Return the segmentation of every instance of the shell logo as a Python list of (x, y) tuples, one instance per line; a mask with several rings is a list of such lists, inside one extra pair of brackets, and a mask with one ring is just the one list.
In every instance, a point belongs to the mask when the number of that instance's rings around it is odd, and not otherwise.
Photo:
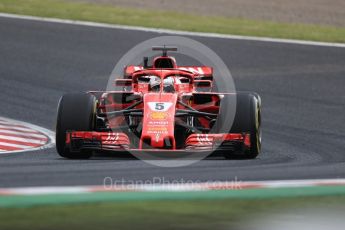
[(150, 114), (150, 118), (153, 120), (162, 120), (167, 119), (168, 115), (168, 113), (164, 112), (153, 112), (151, 113)]

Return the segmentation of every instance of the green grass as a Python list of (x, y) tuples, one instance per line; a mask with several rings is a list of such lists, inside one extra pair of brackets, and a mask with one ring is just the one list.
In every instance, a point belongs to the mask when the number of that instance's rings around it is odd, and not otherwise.
[(233, 18), (204, 16), (166, 11), (148, 10), (121, 8), (108, 5), (84, 3), (72, 2), (68, 2), (61, 0), (0, 0), (0, 12), (49, 17), (68, 19), (93, 21), (107, 23), (171, 29), (190, 31), (207, 32), (242, 35), (261, 36), (266, 36), (278, 38), (283, 38), (335, 42), (345, 42), (345, 28), (339, 28), (327, 26), (296, 24), (288, 24), (265, 21), (261, 21)]
[(168, 201), (152, 201), (103, 203), (87, 204), (43, 206), (38, 206), (22, 208), (0, 208), (0, 229), (32, 229), (36, 230), (43, 229), (150, 229), (196, 229), (200, 230), (205, 229), (219, 229), (225, 226), (229, 229), (236, 229), (247, 221), (261, 215), (267, 215), (281, 213), (286, 213), (286, 210), (295, 212), (306, 209), (315, 209), (330, 210), (345, 203), (345, 196), (322, 196), (324, 197), (298, 198), (275, 199), (251, 200), (232, 199), (218, 200)]

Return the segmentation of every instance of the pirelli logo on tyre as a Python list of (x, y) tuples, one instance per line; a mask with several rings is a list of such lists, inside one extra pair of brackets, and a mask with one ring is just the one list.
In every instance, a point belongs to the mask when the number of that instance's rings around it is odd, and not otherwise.
[(154, 112), (150, 113), (150, 118), (153, 120), (164, 120), (168, 118), (168, 113), (166, 112)]

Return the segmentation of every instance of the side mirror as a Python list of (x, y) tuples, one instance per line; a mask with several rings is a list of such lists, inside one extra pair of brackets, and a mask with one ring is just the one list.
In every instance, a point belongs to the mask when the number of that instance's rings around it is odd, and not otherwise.
[(114, 83), (115, 86), (124, 87), (132, 86), (132, 79), (116, 79)]

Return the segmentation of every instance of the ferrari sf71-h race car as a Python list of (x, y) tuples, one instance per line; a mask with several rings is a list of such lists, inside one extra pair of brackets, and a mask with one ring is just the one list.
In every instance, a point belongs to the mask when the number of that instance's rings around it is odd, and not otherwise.
[[(148, 64), (146, 57), (142, 66), (125, 66), (123, 78), (115, 80), (114, 85), (118, 90), (101, 92), (93, 91), (82, 93), (67, 94), (61, 97), (58, 107), (58, 111), (56, 131), (56, 147), (59, 155), (66, 158), (75, 159), (90, 158), (95, 151), (109, 151), (115, 154), (130, 152), (139, 154), (143, 151), (155, 153), (177, 154), (185, 152), (198, 154), (202, 151), (207, 151), (218, 154), (222, 154), (225, 158), (255, 158), (261, 152), (261, 100), (258, 94), (250, 92), (221, 93), (213, 91), (213, 67), (201, 66), (177, 66), (175, 58), (167, 55), (167, 51), (177, 51), (176, 47), (165, 47), (152, 47), (163, 55), (154, 57), (152, 63)], [(229, 119), (229, 112), (231, 108), (236, 110), (233, 119)]]

